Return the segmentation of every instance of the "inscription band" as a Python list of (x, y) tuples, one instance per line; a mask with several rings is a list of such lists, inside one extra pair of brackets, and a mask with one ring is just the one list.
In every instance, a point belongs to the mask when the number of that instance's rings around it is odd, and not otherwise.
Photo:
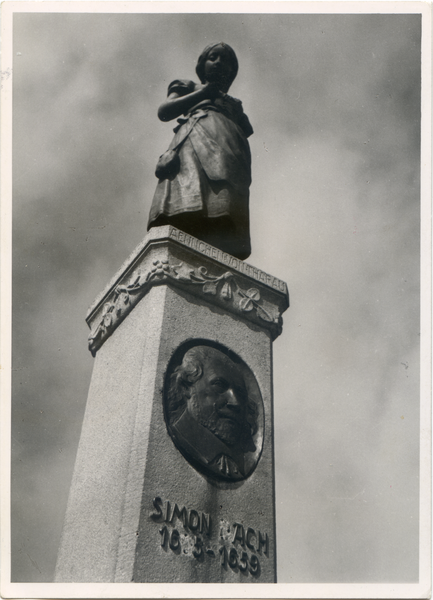
[(249, 265), (243, 261), (236, 258), (188, 234), (170, 226), (170, 230), (169, 237), (199, 252), (208, 257), (213, 258), (243, 274), (247, 275), (262, 283), (263, 283), (285, 294), (287, 293), (287, 286), (285, 282), (258, 269)]

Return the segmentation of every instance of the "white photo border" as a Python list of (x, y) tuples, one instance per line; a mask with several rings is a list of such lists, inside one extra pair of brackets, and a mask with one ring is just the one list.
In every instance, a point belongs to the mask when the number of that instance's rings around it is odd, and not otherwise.
[[(431, 4), (424, 2), (330, 2), (326, 1), (270, 2), (184, 2), (180, 1), (136, 2), (101, 1), (87, 2), (60, 1), (54, 2), (5, 1), (2, 5), (2, 46), (1, 181), (1, 269), (2, 281), (1, 304), (1, 465), (2, 474), (1, 519), (1, 595), (5, 598), (242, 598), (250, 598), (252, 593), (255, 598), (429, 598), (431, 591), (431, 295), (432, 254), (431, 227), (431, 14)], [(10, 502), (11, 392), (11, 350), (12, 207), (12, 23), (14, 14), (25, 12), (53, 12), (111, 13), (164, 13), (215, 12), (238, 13), (275, 13), (279, 12), (335, 14), (390, 13), (401, 14), (416, 13), (422, 15), (422, 82), (421, 191), (421, 422), (420, 449), (420, 575), (418, 584), (255, 584), (254, 588), (241, 584), (139, 584), (96, 583), (88, 584), (35, 583), (13, 583), (10, 578), (11, 562)]]

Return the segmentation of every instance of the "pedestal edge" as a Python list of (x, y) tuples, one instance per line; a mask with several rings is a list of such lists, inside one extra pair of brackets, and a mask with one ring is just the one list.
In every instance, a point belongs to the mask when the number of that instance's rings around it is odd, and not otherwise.
[[(244, 317), (270, 331), (273, 340), (282, 332), (282, 313), (289, 307), (289, 297), (286, 283), (218, 249), (171, 226), (164, 226), (157, 228), (153, 228), (123, 264), (101, 294), (99, 294), (88, 310), (86, 320), (91, 330), (89, 338), (89, 350), (94, 354), (146, 293), (155, 285), (168, 285), (182, 288), (207, 301)], [(177, 248), (188, 261), (175, 264), (172, 259)], [(252, 282), (255, 287), (247, 289)], [(208, 269), (212, 270), (215, 274), (209, 274)], [(149, 263), (149, 258), (157, 259)], [(205, 263), (197, 266), (197, 262)]]

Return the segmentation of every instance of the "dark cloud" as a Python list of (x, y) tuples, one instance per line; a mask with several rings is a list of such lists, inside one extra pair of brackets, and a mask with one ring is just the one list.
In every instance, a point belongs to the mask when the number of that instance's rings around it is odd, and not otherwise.
[(415, 581), (418, 573), (418, 508), (419, 218), (420, 18), (416, 15), (163, 15), (59, 14), (19, 14), (14, 16), (14, 151), (13, 260), (14, 270), (13, 361), (13, 579), (20, 581), (50, 581), (52, 576), (92, 366), (86, 343), (85, 310), (145, 234), (147, 216), (156, 181), (153, 173), (156, 160), (171, 140), (172, 125), (159, 122), (155, 112), (173, 78), (195, 78), (195, 62), (205, 44), (224, 39), (236, 49), (241, 67), (231, 92), (242, 100), (256, 132), (251, 139), (253, 166), (251, 205), (253, 253), (249, 262), (289, 282), (292, 305), (285, 317), (285, 332), (274, 344), (279, 582)]

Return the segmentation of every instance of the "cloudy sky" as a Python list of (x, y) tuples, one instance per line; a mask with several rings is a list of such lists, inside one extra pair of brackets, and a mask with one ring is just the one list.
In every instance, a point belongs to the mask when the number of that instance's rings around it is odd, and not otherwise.
[(154, 166), (171, 139), (173, 124), (159, 122), (155, 113), (173, 78), (195, 78), (195, 62), (205, 44), (222, 39), (234, 47), (241, 67), (230, 93), (241, 99), (256, 133), (250, 138), (253, 160), (251, 196), (252, 255), (247, 262), (288, 282), (292, 307), (285, 313), (283, 334), (274, 344), (278, 582), (415, 582), (418, 576), (419, 402), (419, 236), (420, 52), (421, 24), (420, 15), (208, 14), (41, 14), (14, 15), (13, 76), (13, 307), (13, 368), (12, 581), (46, 581), (52, 579), (93, 362), (87, 347), (86, 309), (145, 234), (147, 218), (156, 182)]

